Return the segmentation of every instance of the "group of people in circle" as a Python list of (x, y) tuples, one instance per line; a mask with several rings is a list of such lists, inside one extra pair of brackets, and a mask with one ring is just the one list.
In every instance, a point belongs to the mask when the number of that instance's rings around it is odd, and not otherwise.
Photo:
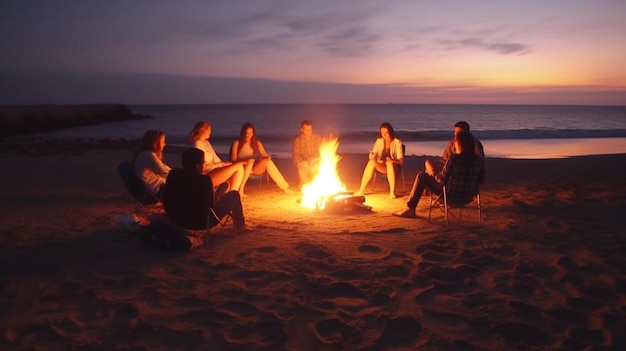
[[(207, 194), (201, 195), (211, 197), (210, 206), (219, 207), (219, 202), (228, 198), (228, 204), (222, 204), (221, 214), (231, 213), (239, 231), (247, 231), (240, 198), (246, 196), (245, 187), (250, 176), (267, 174), (285, 194), (295, 193), (257, 136), (254, 125), (248, 122), (243, 125), (239, 135), (232, 143), (228, 161), (222, 160), (209, 141), (212, 131), (210, 122), (200, 121), (190, 131), (188, 141), (189, 149), (184, 151), (182, 157), (183, 170), (190, 178), (190, 182), (194, 177), (210, 184)], [(454, 171), (462, 168), (476, 177), (484, 178), (484, 153), (482, 144), (469, 133), (469, 123), (462, 121), (455, 124), (454, 137), (444, 151), (440, 165), (428, 160), (425, 164), (425, 171), (418, 173), (413, 184), (406, 210), (392, 214), (403, 217), (415, 217), (415, 209), (423, 191), (427, 189), (435, 193), (440, 193), (446, 178)], [(167, 212), (169, 197), (176, 197), (177, 206), (194, 207), (182, 195), (167, 190), (167, 184), (173, 169), (163, 161), (163, 151), (166, 145), (165, 133), (158, 130), (148, 130), (144, 135), (139, 146), (133, 152), (131, 160), (135, 174), (144, 184), (148, 190), (163, 202)], [(363, 171), (359, 188), (353, 195), (363, 195), (375, 172), (386, 174), (391, 198), (396, 198), (396, 177), (404, 162), (404, 147), (390, 123), (384, 122), (379, 127), (379, 135), (369, 152), (368, 161)], [(312, 123), (306, 120), (301, 123), (300, 134), (293, 142), (292, 159), (297, 171), (301, 186), (310, 182), (318, 171), (320, 159), (319, 148), (324, 139), (314, 132)], [(180, 222), (182, 227), (198, 227)], [(233, 192), (238, 194), (224, 196)], [(176, 176), (183, 174), (177, 171)]]

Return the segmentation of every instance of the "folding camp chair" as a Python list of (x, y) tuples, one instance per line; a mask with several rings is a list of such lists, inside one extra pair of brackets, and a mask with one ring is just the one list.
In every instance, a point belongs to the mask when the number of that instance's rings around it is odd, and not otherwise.
[(128, 193), (128, 203), (129, 213), (140, 212), (146, 212), (151, 213), (157, 211), (162, 211), (162, 203), (156, 196), (150, 192), (139, 178), (135, 175), (131, 162), (125, 161), (118, 165), (118, 172)]
[(228, 222), (232, 222), (233, 230), (233, 237), (237, 235), (237, 231), (232, 214), (232, 211), (220, 219), (217, 214), (213, 208), (210, 208), (211, 215), (217, 222), (216, 224), (212, 224), (209, 216), (207, 226), (207, 234), (211, 233), (213, 229), (219, 226), (219, 231), (223, 231)]
[[(402, 178), (403, 191), (406, 192), (406, 184), (405, 173), (403, 165), (400, 165), (398, 174), (396, 174), (396, 175), (397, 180), (401, 174)], [(378, 171), (374, 171), (373, 185), (375, 186), (376, 182), (377, 176), (379, 173)], [(402, 143), (402, 151), (403, 157), (404, 159), (406, 146)], [(385, 178), (388, 176), (385, 174), (380, 173), (381, 176)]]
[(261, 188), (264, 182), (266, 183), (269, 188), (270, 183), (269, 174), (266, 172), (265, 172), (259, 175), (250, 174), (248, 179), (251, 180), (251, 179), (254, 180), (258, 179), (259, 181), (259, 188)]
[(462, 208), (470, 204), (475, 200), (477, 205), (478, 217), (479, 225), (482, 225), (482, 219), (480, 193), (477, 185), (474, 190), (455, 196), (450, 196), (448, 189), (444, 184), (441, 194), (437, 195), (431, 192), (430, 193), (430, 202), (428, 218), (431, 222), (431, 213), (433, 208), (438, 208), (444, 212), (446, 221), (446, 228), (449, 228), (449, 215), (450, 215), (456, 218), (451, 212), (451, 207), (458, 208), (458, 219), (460, 219)]

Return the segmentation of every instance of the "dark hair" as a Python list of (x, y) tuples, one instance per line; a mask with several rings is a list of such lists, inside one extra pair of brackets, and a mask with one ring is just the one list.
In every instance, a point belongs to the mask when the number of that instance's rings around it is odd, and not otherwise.
[(390, 136), (391, 140), (394, 140), (396, 137), (395, 132), (393, 128), (389, 122), (384, 122), (380, 125), (379, 130), (379, 136), (382, 137), (382, 136), (380, 133), (380, 129), (385, 128), (389, 131)]
[(243, 146), (245, 142), (245, 136), (247, 129), (251, 128), (253, 132), (253, 134), (251, 138), (250, 143), (254, 153), (258, 153), (259, 151), (255, 128), (254, 128), (253, 124), (249, 123), (245, 123), (242, 127), (238, 138), (239, 142), (237, 151), (239, 152)]
[(182, 163), (183, 169), (188, 170), (197, 171), (199, 165), (203, 165), (204, 161), (204, 153), (202, 150), (194, 148), (190, 148), (183, 151), (182, 156)]
[(141, 141), (139, 146), (134, 150), (132, 155), (131, 162), (134, 165), (137, 158), (139, 154), (143, 151), (151, 151), (156, 155), (159, 160), (162, 160), (162, 150), (159, 146), (160, 138), (166, 134), (162, 131), (158, 130), (149, 130), (144, 133)]
[(301, 128), (308, 125), (312, 126), (312, 122), (311, 122), (308, 120), (304, 120), (303, 122), (302, 120), (301, 127)]
[(470, 167), (474, 161), (475, 155), (475, 142), (474, 138), (470, 132), (466, 131), (461, 131), (454, 137), (460, 145), (461, 151), (460, 155), (462, 164), (466, 169)]
[(456, 127), (461, 128), (463, 130), (468, 132), (470, 131), (470, 127), (468, 123), (464, 121), (459, 121), (453, 126)]

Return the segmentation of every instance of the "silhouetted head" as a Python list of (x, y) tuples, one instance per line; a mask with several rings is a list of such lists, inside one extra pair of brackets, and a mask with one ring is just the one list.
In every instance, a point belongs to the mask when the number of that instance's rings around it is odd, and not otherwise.
[(183, 151), (182, 156), (182, 163), (183, 169), (201, 173), (204, 162), (204, 151), (194, 148), (190, 148)]

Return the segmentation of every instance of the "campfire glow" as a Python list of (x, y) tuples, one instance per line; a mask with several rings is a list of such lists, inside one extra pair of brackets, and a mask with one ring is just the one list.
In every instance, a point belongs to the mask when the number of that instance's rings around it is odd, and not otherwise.
[(325, 208), (325, 201), (326, 197), (346, 191), (337, 174), (337, 164), (341, 157), (336, 154), (338, 146), (338, 138), (333, 138), (320, 144), (320, 165), (319, 172), (315, 179), (302, 187), (303, 198), (302, 205), (315, 209), (321, 210)]

